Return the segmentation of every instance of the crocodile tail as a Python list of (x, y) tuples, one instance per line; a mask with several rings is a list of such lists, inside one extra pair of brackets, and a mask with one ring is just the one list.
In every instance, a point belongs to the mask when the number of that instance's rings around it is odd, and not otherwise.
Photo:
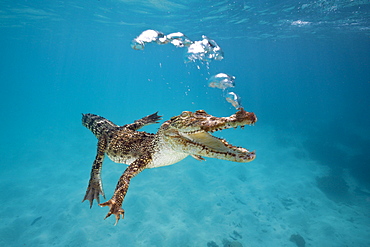
[(106, 133), (114, 129), (119, 128), (119, 126), (108, 120), (100, 116), (93, 114), (87, 113), (89, 114), (82, 114), (82, 125), (89, 129), (98, 139), (103, 133)]

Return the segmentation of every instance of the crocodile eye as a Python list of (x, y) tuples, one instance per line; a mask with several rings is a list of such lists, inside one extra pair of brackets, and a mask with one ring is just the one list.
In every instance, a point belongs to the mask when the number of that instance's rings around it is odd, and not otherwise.
[(186, 111), (184, 111), (183, 113), (182, 111), (181, 117), (186, 117), (190, 116), (190, 112)]

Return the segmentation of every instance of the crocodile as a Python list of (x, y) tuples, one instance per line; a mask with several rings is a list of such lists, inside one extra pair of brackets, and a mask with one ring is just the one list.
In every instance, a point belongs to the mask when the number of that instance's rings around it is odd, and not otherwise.
[[(122, 204), (128, 190), (131, 179), (145, 169), (171, 165), (180, 161), (189, 155), (198, 160), (206, 160), (202, 157), (207, 157), (239, 162), (249, 162), (255, 159), (255, 151), (249, 151), (244, 148), (231, 145), (225, 140), (214, 136), (210, 133), (220, 130), (241, 127), (254, 124), (257, 120), (256, 114), (246, 111), (240, 107), (236, 113), (228, 117), (215, 117), (208, 114), (202, 109), (194, 112), (184, 111), (179, 115), (172, 118), (161, 125), (156, 134), (138, 131), (141, 127), (156, 123), (161, 119), (157, 112), (125, 125), (119, 126), (100, 116), (92, 114), (82, 114), (82, 124), (94, 134), (98, 140), (97, 153), (92, 166), (89, 183), (83, 201), (88, 200), (92, 208), (94, 198), (101, 207), (107, 206), (110, 208), (105, 219), (114, 214), (116, 219), (115, 226), (124, 215)], [(100, 204), (99, 196), (105, 197), (101, 177), (102, 165), (106, 154), (113, 162), (129, 164), (119, 179), (113, 195), (110, 200)]]

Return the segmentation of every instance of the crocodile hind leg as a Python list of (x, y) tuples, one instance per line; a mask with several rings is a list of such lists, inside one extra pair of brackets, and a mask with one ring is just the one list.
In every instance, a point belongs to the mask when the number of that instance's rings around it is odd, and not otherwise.
[(102, 164), (104, 159), (105, 153), (105, 151), (107, 147), (107, 141), (106, 137), (102, 135), (99, 139), (97, 149), (97, 154), (92, 167), (88, 188), (87, 187), (86, 193), (82, 202), (86, 200), (90, 201), (90, 209), (92, 206), (94, 198), (95, 199), (96, 199), (98, 203), (100, 203), (99, 196), (100, 195), (102, 195), (105, 199), (105, 197), (102, 184), (101, 177)]
[(98, 205), (103, 206), (107, 206), (111, 207), (109, 211), (105, 218), (105, 219), (114, 214), (116, 219), (115, 226), (121, 217), (124, 218), (124, 211), (121, 207), (125, 196), (128, 190), (131, 179), (145, 169), (148, 164), (151, 160), (150, 155), (147, 156), (143, 156), (137, 159), (131, 164), (128, 166), (119, 180), (114, 193), (111, 199), (106, 202)]

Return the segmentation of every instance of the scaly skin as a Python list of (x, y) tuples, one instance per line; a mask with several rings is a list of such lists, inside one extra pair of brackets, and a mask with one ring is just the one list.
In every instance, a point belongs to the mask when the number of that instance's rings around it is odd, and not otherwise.
[[(233, 146), (224, 140), (213, 136), (209, 133), (220, 130), (230, 128), (242, 127), (253, 124), (258, 120), (254, 113), (247, 112), (241, 108), (234, 114), (229, 117), (215, 117), (202, 110), (194, 112), (185, 111), (180, 114), (163, 123), (156, 134), (147, 133), (138, 130), (147, 125), (155, 123), (162, 118), (156, 114), (149, 115), (130, 124), (119, 126), (104, 118), (93, 114), (83, 114), (82, 122), (84, 126), (91, 130), (98, 139), (97, 154), (91, 171), (89, 184), (83, 201), (88, 200), (91, 208), (94, 198), (100, 206), (109, 206), (110, 209), (105, 218), (115, 214), (117, 224), (120, 218), (124, 216), (124, 211), (121, 207), (129, 186), (131, 179), (145, 169), (175, 164), (189, 155), (199, 160), (205, 160), (202, 156), (238, 162), (249, 162), (255, 159), (255, 151), (251, 152), (244, 148)], [(100, 204), (99, 195), (105, 197), (100, 174), (105, 153), (113, 162), (129, 164), (119, 180), (112, 198), (106, 202)]]

